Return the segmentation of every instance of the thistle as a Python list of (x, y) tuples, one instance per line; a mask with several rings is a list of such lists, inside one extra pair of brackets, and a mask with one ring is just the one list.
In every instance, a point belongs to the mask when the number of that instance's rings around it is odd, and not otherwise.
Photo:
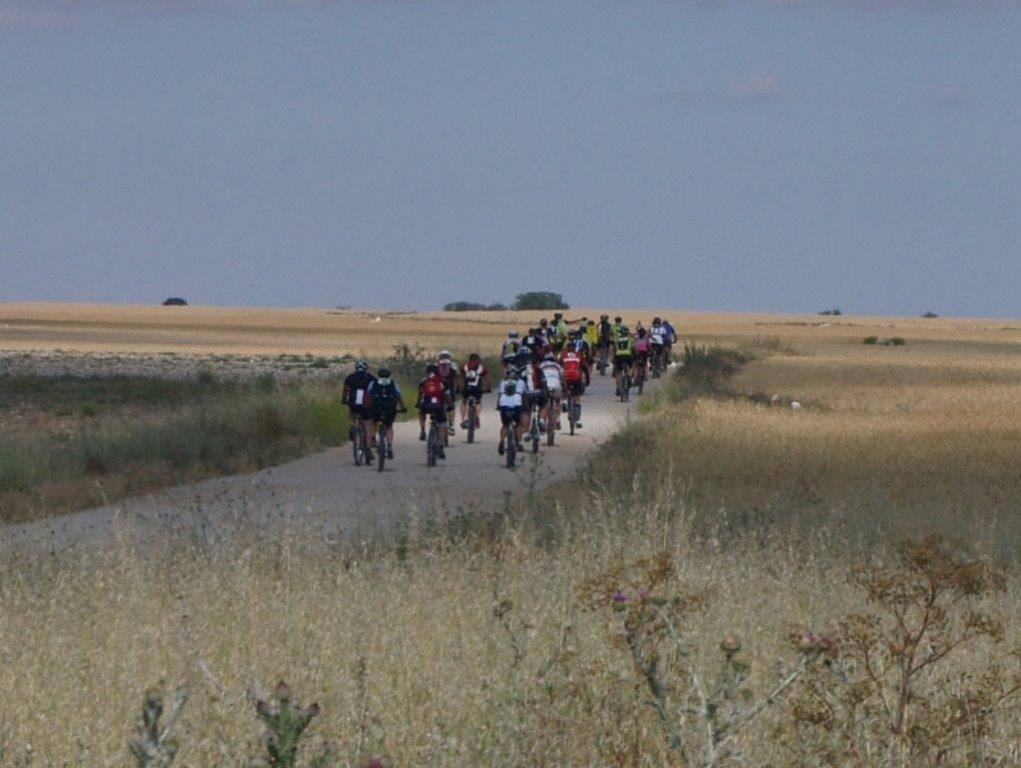
[(259, 699), (256, 703), (256, 712), (267, 728), (265, 743), (269, 765), (273, 768), (293, 768), (302, 735), (312, 720), (320, 711), (319, 705), (315, 703), (303, 709), (297, 700), (293, 699), (289, 687), (282, 680), (276, 687), (269, 701)]
[(160, 719), (164, 711), (164, 700), (162, 691), (156, 688), (150, 688), (145, 694), (141, 719), (136, 723), (133, 733), (128, 739), (128, 746), (139, 768), (169, 768), (173, 762), (178, 748), (176, 741), (170, 738), (170, 734), (180, 716), (187, 698), (187, 693), (183, 688), (176, 691), (171, 695), (169, 714), (163, 726), (160, 725)]

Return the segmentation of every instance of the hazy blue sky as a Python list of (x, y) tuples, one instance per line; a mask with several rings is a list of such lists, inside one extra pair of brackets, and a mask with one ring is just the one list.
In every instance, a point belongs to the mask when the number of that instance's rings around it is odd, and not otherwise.
[(0, 0), (0, 300), (158, 301), (175, 294), (197, 303), (430, 308), (454, 299), (505, 300), (525, 289), (555, 289), (577, 304), (794, 311), (836, 306), (854, 312), (1019, 315), (1021, 281), (1021, 3), (1008, 0), (643, 0), (232, 2), (228, 0)]

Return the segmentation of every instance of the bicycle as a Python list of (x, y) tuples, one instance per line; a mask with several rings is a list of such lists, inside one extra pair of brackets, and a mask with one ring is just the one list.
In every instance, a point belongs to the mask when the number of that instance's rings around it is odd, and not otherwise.
[[(377, 463), (379, 472), (383, 472), (387, 455), (392, 449), (388, 434), (391, 423), (388, 423), (386, 419), (381, 419), (377, 425)], [(406, 413), (407, 409), (405, 408), (398, 411), (401, 413)]]
[(444, 447), (444, 442), (440, 435), (440, 432), (436, 420), (435, 413), (429, 412), (429, 426), (426, 443), (427, 457), (427, 466), (431, 467), (436, 465), (437, 459)]
[(359, 415), (350, 435), (352, 443), (355, 465), (360, 466), (368, 461), (368, 444), (366, 423), (364, 417)]
[(533, 400), (531, 404), (531, 415), (528, 439), (532, 442), (532, 454), (539, 453), (540, 434), (539, 423), (539, 416), (540, 412), (538, 407), (538, 403)]
[(555, 433), (559, 416), (557, 408), (554, 408), (554, 399), (551, 393), (549, 396), (549, 405), (547, 410), (548, 416), (546, 423), (546, 428), (547, 446), (553, 447), (555, 443)]
[(473, 443), (476, 429), (480, 427), (480, 422), (478, 412), (478, 400), (473, 396), (469, 396), (467, 403), (467, 409), (466, 413), (467, 423), (467, 443)]
[(598, 351), (596, 366), (598, 371), (601, 376), (605, 376), (608, 365), (608, 344), (601, 344)]
[(505, 450), (506, 464), (509, 469), (514, 470), (516, 463), (517, 441), (517, 424), (511, 423), (507, 428), (507, 433)]
[(643, 358), (640, 358), (638, 362), (638, 368), (635, 386), (639, 395), (642, 395), (646, 376), (647, 361)]
[(630, 366), (629, 366), (624, 369), (622, 376), (620, 397), (622, 402), (625, 402), (629, 400), (629, 396), (632, 385)]
[(651, 375), (654, 380), (660, 378), (662, 369), (662, 359), (663, 353), (662, 348), (654, 351), (651, 363)]
[(575, 396), (570, 385), (568, 385), (568, 389), (565, 406), (565, 409), (568, 416), (569, 430), (569, 434), (573, 436), (575, 433), (577, 417), (577, 409), (575, 401)]

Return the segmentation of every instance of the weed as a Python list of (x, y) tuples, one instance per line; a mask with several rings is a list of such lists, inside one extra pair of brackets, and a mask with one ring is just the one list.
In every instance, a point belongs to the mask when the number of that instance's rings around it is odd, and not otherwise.
[(264, 742), (268, 765), (272, 768), (293, 768), (302, 736), (314, 717), (321, 711), (317, 702), (303, 709), (297, 700), (293, 699), (289, 686), (281, 681), (276, 687), (270, 700), (262, 699), (256, 700), (255, 711), (266, 727)]
[(146, 691), (141, 716), (128, 740), (128, 746), (139, 768), (169, 768), (173, 762), (178, 750), (178, 745), (171, 735), (187, 700), (187, 692), (183, 689), (176, 690), (171, 696), (169, 713), (165, 722), (161, 725), (160, 720), (164, 711), (164, 698), (161, 690), (153, 688)]

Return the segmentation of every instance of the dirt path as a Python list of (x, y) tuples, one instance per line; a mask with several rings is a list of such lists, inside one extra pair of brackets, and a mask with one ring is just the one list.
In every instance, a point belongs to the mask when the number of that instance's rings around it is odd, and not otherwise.
[(468, 445), (460, 428), (447, 451), (447, 459), (432, 469), (426, 466), (424, 444), (419, 441), (417, 419), (396, 425), (396, 456), (381, 475), (376, 468), (355, 467), (349, 445), (333, 449), (249, 475), (221, 478), (174, 488), (107, 506), (6, 528), (0, 531), (0, 550), (55, 551), (78, 545), (104, 545), (125, 531), (137, 541), (153, 540), (161, 531), (174, 530), (206, 540), (229, 536), (235, 531), (251, 529), (304, 528), (311, 534), (357, 542), (378, 537), (412, 515), (447, 514), (500, 508), (506, 495), (523, 493), (531, 483), (538, 486), (568, 477), (590, 450), (636, 412), (639, 397), (624, 405), (612, 397), (612, 379), (596, 377), (584, 399), (583, 428), (574, 437), (558, 432), (556, 445), (547, 449), (544, 441), (537, 462), (529, 454), (519, 455), (519, 469), (510, 472), (497, 452), (498, 422), (493, 394), (488, 396), (482, 415), (483, 424), (474, 444)]

